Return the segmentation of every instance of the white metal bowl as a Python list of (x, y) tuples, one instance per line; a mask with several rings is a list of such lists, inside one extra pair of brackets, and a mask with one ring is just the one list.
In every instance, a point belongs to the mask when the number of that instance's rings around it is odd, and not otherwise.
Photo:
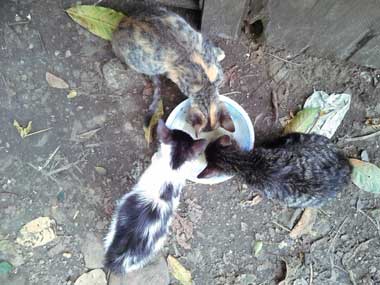
[[(225, 105), (235, 125), (235, 132), (231, 133), (221, 128), (215, 130), (210, 132), (202, 132), (199, 136), (199, 138), (203, 138), (212, 141), (225, 134), (232, 136), (243, 150), (251, 150), (254, 145), (254, 131), (252, 123), (248, 115), (241, 106), (230, 98), (220, 95), (220, 99)], [(176, 129), (184, 131), (195, 138), (195, 132), (189, 123), (186, 122), (187, 111), (188, 111), (190, 104), (190, 99), (187, 99), (179, 104), (171, 113), (166, 121), (166, 125), (171, 129)], [(188, 177), (189, 180), (198, 183), (211, 185), (212, 184), (220, 183), (232, 178), (232, 176), (222, 175), (200, 179), (196, 176), (206, 167), (207, 163), (204, 154), (202, 154), (197, 161), (196, 169), (193, 170), (196, 175), (192, 177)]]

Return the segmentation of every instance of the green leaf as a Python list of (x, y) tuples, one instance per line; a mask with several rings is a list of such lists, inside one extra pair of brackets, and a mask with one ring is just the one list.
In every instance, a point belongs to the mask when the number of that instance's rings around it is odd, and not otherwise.
[(380, 193), (380, 168), (373, 164), (359, 160), (355, 159), (350, 159), (350, 162), (353, 167), (352, 178), (353, 183), (362, 190), (373, 193)]
[(319, 113), (320, 109), (318, 108), (307, 108), (298, 112), (296, 115), (289, 123), (285, 128), (284, 131), (285, 134), (296, 132), (304, 133), (308, 133), (309, 131), (313, 126), (317, 120), (319, 116)]
[(17, 120), (14, 120), (13, 126), (16, 128), (19, 133), (21, 137), (21, 138), (25, 138), (31, 131), (32, 127), (32, 121), (29, 121), (27, 126), (26, 127), (22, 127), (18, 122)]
[(99, 6), (89, 5), (77, 5), (66, 10), (69, 16), (76, 22), (92, 33), (106, 40), (111, 40), (113, 32), (118, 26), (120, 22), (125, 15), (112, 9)]
[(13, 268), (13, 267), (10, 263), (6, 261), (2, 261), (1, 263), (0, 261), (0, 274), (6, 274), (12, 270)]
[(192, 285), (192, 279), (191, 274), (177, 259), (170, 255), (169, 255), (167, 259), (169, 269), (174, 278), (178, 280), (182, 285)]
[(163, 103), (161, 99), (160, 100), (158, 103), (158, 105), (153, 115), (150, 119), (149, 123), (147, 127), (144, 126), (144, 132), (145, 138), (149, 145), (152, 141), (152, 131), (155, 126), (156, 126), (160, 118), (162, 118), (164, 114), (163, 105)]

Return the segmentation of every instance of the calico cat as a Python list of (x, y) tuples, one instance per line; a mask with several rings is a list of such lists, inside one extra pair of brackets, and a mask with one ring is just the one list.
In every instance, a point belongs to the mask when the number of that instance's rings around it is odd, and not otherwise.
[(237, 175), (241, 178), (255, 191), (261, 193), (264, 197), (281, 201), (289, 207), (319, 207), (329, 200), (333, 198), (348, 185), (352, 169), (347, 159), (329, 139), (323, 136), (311, 134), (292, 133), (261, 145), (249, 152), (240, 150), (236, 143), (232, 141), (229, 136), (224, 136), (209, 144), (205, 152), (208, 165), (198, 176), (200, 178), (212, 176), (219, 172)]
[(194, 159), (204, 152), (207, 144), (206, 140), (194, 140), (187, 134), (181, 131), (168, 129), (161, 119), (157, 127), (157, 132), (160, 142), (160, 147), (153, 157), (150, 165), (144, 172), (135, 186), (121, 198), (115, 211), (109, 231), (105, 239), (105, 266), (116, 273), (124, 273), (141, 268), (162, 248), (174, 213), (178, 205), (181, 190), (185, 183), (185, 179), (192, 171)]
[(217, 47), (200, 33), (195, 30), (180, 16), (161, 7), (150, 7), (128, 15), (122, 19), (112, 38), (112, 47), (114, 52), (119, 59), (137, 72), (151, 76), (154, 88), (153, 102), (150, 106), (145, 122), (147, 124), (157, 108), (160, 97), (160, 84), (159, 75), (164, 75), (176, 83), (182, 93), (191, 99), (191, 107), (188, 113), (188, 120), (195, 130), (197, 135), (202, 131), (207, 131), (222, 127), (229, 131), (234, 132), (234, 124), (225, 106), (218, 98), (219, 93), (218, 89), (223, 79), (223, 71), (219, 62), (225, 58), (223, 50)]

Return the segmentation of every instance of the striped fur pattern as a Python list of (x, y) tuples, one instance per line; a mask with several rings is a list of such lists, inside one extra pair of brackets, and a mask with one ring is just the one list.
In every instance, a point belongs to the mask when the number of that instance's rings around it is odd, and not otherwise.
[(224, 136), (209, 145), (206, 150), (206, 156), (209, 166), (197, 177), (209, 177), (219, 172), (223, 172), (239, 176), (255, 191), (270, 199), (279, 200), (289, 207), (319, 207), (329, 200), (333, 198), (348, 185), (352, 169), (347, 159), (329, 139), (323, 136), (312, 134), (293, 133), (260, 145), (250, 152), (241, 151), (234, 142), (230, 141), (229, 137)]
[(178, 206), (181, 190), (185, 183), (185, 179), (192, 172), (194, 158), (204, 151), (207, 142), (203, 140), (193, 140), (190, 136), (183, 132), (175, 130), (169, 130), (161, 120), (158, 126), (158, 132), (161, 142), (158, 152), (153, 156), (151, 164), (145, 171), (131, 191), (124, 195), (119, 202), (114, 214), (109, 231), (105, 239), (105, 266), (115, 273), (126, 273), (140, 268), (150, 261), (163, 246), (174, 212)]

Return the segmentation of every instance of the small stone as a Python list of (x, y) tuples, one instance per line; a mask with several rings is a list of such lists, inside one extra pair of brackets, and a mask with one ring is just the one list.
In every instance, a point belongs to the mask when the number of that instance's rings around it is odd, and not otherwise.
[(68, 252), (64, 252), (63, 251), (62, 256), (66, 258), (71, 258), (72, 257), (72, 253)]
[(149, 284), (160, 285), (166, 285), (170, 283), (169, 273), (168, 269), (167, 264), (163, 256), (160, 256), (150, 263), (141, 269), (131, 272), (126, 275), (117, 275), (111, 274), (110, 279), (108, 284), (111, 285), (126, 285), (124, 284), (133, 285)]
[(243, 222), (241, 222), (241, 230), (242, 232), (246, 232), (248, 228), (248, 224), (247, 224)]
[(99, 269), (95, 269), (87, 273), (82, 274), (75, 282), (74, 285), (107, 285), (106, 276), (103, 270)]
[(364, 149), (361, 153), (361, 160), (367, 162), (369, 162), (369, 156), (367, 151), (365, 150)]
[(55, 56), (59, 56), (60, 55), (60, 51), (56, 50), (54, 53)]
[(103, 245), (100, 239), (96, 237), (93, 233), (87, 233), (85, 239), (83, 239), (82, 243), (81, 250), (84, 256), (85, 264), (86, 267), (91, 269), (94, 268), (99, 268), (103, 267), (103, 262), (104, 252)]
[(95, 169), (95, 170), (98, 174), (103, 176), (107, 174), (107, 172), (106, 168), (100, 166), (96, 166)]
[(70, 50), (67, 50), (65, 53), (65, 58), (68, 58), (72, 56), (70, 55), (72, 55)]

